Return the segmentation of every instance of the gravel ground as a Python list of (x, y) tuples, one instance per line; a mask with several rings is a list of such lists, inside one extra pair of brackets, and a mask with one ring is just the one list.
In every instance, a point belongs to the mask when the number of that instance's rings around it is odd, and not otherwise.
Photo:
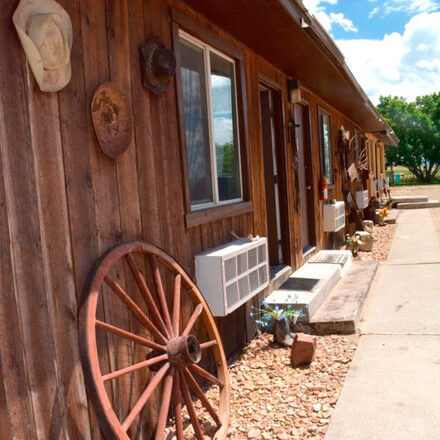
[(392, 239), (397, 227), (397, 224), (387, 224), (384, 226), (374, 226), (373, 236), (374, 240), (373, 248), (372, 252), (359, 252), (359, 258), (363, 260), (371, 260), (384, 261), (387, 259), (390, 249), (391, 249)]
[(318, 337), (316, 360), (307, 368), (293, 368), (290, 364), (290, 350), (272, 343), (272, 335), (262, 334), (250, 343), (239, 358), (230, 367), (231, 399), (231, 410), (229, 439), (255, 439), (276, 440), (323, 439), (356, 348), (357, 336), (328, 336)]

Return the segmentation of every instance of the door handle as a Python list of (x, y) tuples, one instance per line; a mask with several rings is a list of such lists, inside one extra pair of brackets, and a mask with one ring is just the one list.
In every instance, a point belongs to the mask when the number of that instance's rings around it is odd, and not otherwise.
[(311, 190), (313, 188), (311, 186), (307, 186), (306, 188), (307, 190)]

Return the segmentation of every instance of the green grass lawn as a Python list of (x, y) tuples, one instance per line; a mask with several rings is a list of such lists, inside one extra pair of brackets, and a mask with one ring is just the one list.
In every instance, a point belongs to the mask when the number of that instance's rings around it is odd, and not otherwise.
[[(395, 166), (394, 168), (394, 172), (406, 175), (413, 175), (406, 167), (402, 166)], [(391, 168), (389, 167), (388, 166), (387, 171), (391, 171)]]
[[(406, 167), (402, 166), (394, 166), (393, 170), (395, 174), (399, 174), (398, 173), (403, 175), (401, 181), (400, 185), (395, 185), (393, 186), (412, 185), (427, 185), (425, 184), (419, 183), (416, 178)], [(437, 177), (436, 181), (431, 184), (438, 184), (440, 179), (440, 172), (439, 170), (436, 177)], [(387, 172), (391, 171), (391, 167), (387, 167)]]

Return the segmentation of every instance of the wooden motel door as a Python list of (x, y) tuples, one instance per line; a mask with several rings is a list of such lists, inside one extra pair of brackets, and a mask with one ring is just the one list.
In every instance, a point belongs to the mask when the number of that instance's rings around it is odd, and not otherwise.
[(288, 223), (287, 215), (286, 186), (285, 160), (281, 92), (261, 85), (260, 90), (260, 107), (263, 147), (265, 184), (269, 258), (270, 266), (289, 264)]
[(300, 210), (301, 232), (301, 241), (303, 254), (315, 246), (314, 229), (314, 213), (313, 190), (313, 178), (310, 135), (309, 111), (308, 106), (295, 104), (295, 119), (296, 131), (295, 129), (298, 160), (298, 189)]

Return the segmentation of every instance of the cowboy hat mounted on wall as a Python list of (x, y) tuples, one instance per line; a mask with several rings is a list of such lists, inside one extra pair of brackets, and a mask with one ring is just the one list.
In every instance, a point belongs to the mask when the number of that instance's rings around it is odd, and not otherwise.
[(176, 61), (174, 53), (169, 49), (157, 38), (152, 38), (140, 46), (140, 56), (142, 80), (144, 87), (156, 94), (163, 92), (168, 86), (172, 77), (174, 76), (176, 68)]
[(30, 66), (40, 89), (45, 92), (56, 92), (62, 89), (69, 83), (71, 76), (71, 69), (70, 54), (72, 43), (72, 25), (69, 15), (55, 0), (21, 0), (13, 16), (13, 21)]

